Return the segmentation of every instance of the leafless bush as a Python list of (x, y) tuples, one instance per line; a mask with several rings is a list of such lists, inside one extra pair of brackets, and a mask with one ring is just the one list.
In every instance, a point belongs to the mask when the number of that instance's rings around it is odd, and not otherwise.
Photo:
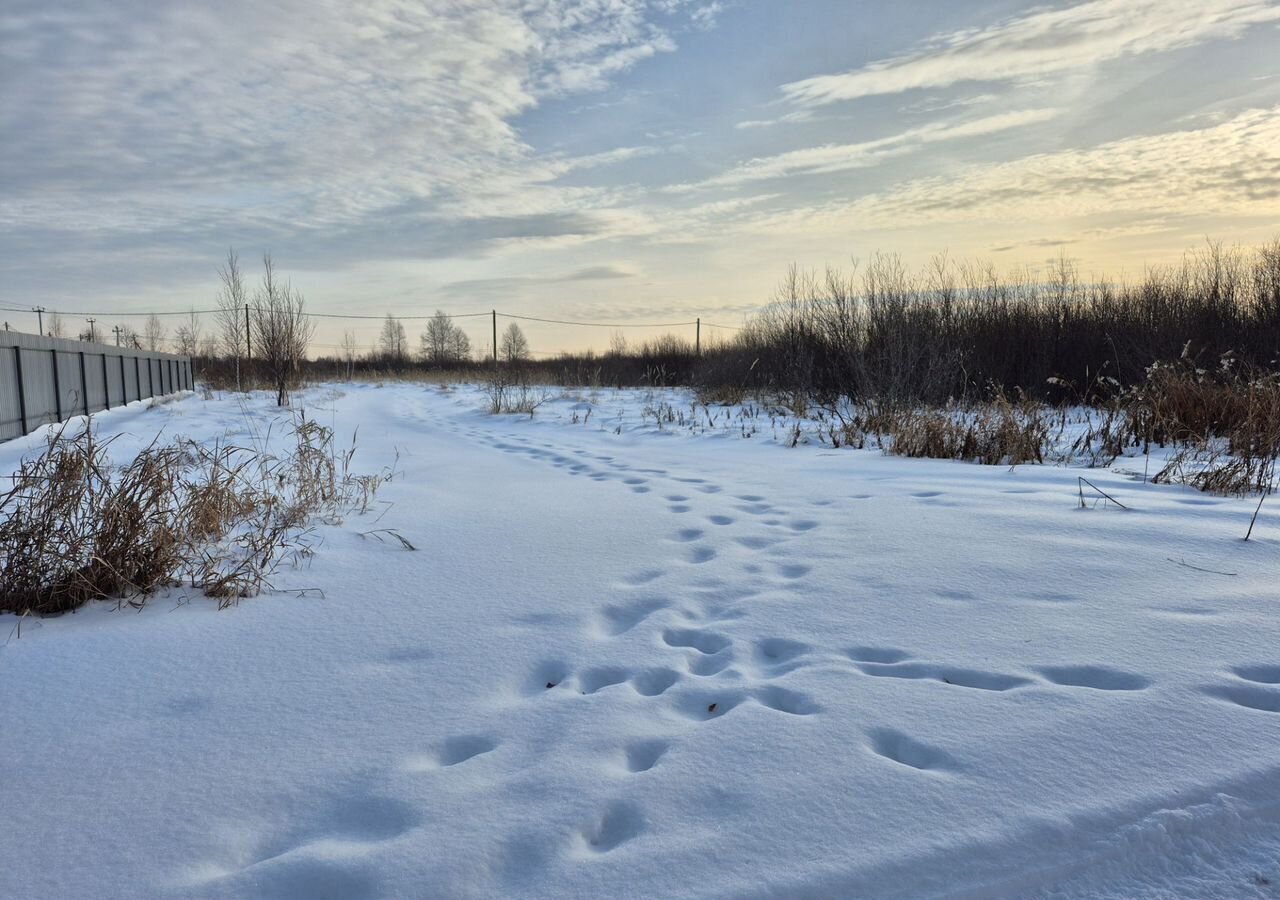
[(527, 414), (532, 417), (537, 408), (547, 401), (550, 395), (548, 391), (534, 386), (527, 373), (522, 368), (505, 366), (492, 371), (481, 386), (488, 400), (488, 409), (491, 414)]
[(395, 473), (392, 468), (377, 475), (356, 475), (349, 470), (354, 448), (340, 454), (334, 451), (332, 430), (303, 418), (294, 426), (294, 446), (283, 456), (220, 442), (208, 447), (190, 440), (148, 447), (119, 469), (110, 465), (107, 442), (99, 442), (90, 428), (69, 436), (64, 428), (51, 436), (46, 452), (22, 463), (10, 489), (0, 496), (0, 611), (55, 616), (91, 601), (112, 598), (138, 607), (161, 588), (189, 585), (227, 605), (265, 590), (282, 561), (309, 553), (312, 522), (321, 519), (336, 523), (346, 511), (366, 511), (378, 487)]

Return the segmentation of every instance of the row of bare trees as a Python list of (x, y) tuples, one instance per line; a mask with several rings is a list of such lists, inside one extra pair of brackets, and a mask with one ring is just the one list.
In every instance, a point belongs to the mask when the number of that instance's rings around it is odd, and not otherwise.
[[(438, 310), (419, 337), (418, 359), (432, 366), (446, 366), (470, 362), (473, 357), (473, 348), (469, 336), (446, 313)], [(376, 354), (383, 362), (395, 365), (407, 365), (412, 359), (406, 330), (402, 322), (393, 315), (387, 314), (377, 341)], [(521, 362), (530, 359), (531, 353), (528, 340), (517, 323), (511, 322), (499, 340), (499, 358), (509, 363)], [(353, 362), (357, 353), (354, 334), (348, 332), (343, 341), (343, 358)], [(481, 351), (483, 358), (488, 359), (488, 351)]]

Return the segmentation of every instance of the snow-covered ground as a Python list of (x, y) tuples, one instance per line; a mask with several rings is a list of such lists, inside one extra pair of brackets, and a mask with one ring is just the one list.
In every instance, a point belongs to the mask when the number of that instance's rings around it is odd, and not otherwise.
[[(898, 897), (1277, 897), (1280, 889), (1280, 513), (1264, 506), (1253, 541), (1241, 541), (1255, 504), (1142, 483), (1142, 457), (1099, 471), (1063, 466), (983, 467), (789, 443), (786, 423), (682, 429), (643, 412), (657, 403), (689, 404), (678, 392), (565, 394), (526, 417), (488, 416), (478, 389), (394, 384), (312, 387), (297, 401), (346, 440), (358, 428), (358, 461), (372, 472), (398, 458), (403, 475), (382, 489), (378, 511), (320, 531), (323, 542), (308, 566), (280, 574), (277, 593), (224, 612), (178, 591), (133, 614), (99, 605), (56, 620), (0, 620), (0, 898)], [(146, 409), (137, 404), (96, 418), (118, 459), (163, 432), (201, 438), (258, 432), (276, 416), (267, 399), (187, 398)], [(1131, 508), (1078, 505), (1081, 473)], [(41, 446), (39, 435), (0, 446), (0, 471)], [(369, 528), (395, 528), (419, 550), (360, 537)]]

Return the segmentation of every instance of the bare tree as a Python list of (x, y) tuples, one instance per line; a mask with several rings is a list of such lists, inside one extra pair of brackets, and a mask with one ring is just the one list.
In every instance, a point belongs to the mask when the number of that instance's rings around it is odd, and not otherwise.
[(198, 314), (193, 309), (183, 323), (176, 328), (174, 338), (175, 350), (178, 354), (192, 356), (198, 354), (201, 345), (202, 329)]
[(454, 326), (451, 332), (449, 343), (449, 351), (452, 362), (464, 362), (469, 358), (471, 351), (471, 343), (469, 337), (460, 327)]
[(276, 388), (278, 405), (286, 406), (289, 390), (297, 381), (300, 363), (305, 357), (308, 345), (314, 333), (315, 323), (306, 315), (303, 295), (286, 281), (282, 283), (276, 276), (271, 256), (267, 253), (264, 257), (264, 276), (255, 296), (256, 309), (252, 319), (254, 343), (270, 381)]
[(453, 326), (448, 316), (441, 311), (437, 312), (428, 322), (426, 329), (421, 336), (421, 352), (423, 359), (429, 362), (438, 364), (443, 362), (447, 359)]
[(382, 355), (389, 361), (397, 363), (403, 362), (408, 354), (408, 340), (403, 324), (389, 313), (385, 320), (379, 338), (379, 344)]
[(221, 286), (217, 299), (217, 310), (214, 315), (218, 337), (222, 350), (234, 360), (237, 391), (242, 389), (241, 366), (240, 360), (247, 350), (249, 324), (245, 315), (248, 301), (248, 291), (239, 268), (237, 255), (233, 249), (228, 251), (226, 265), (218, 270)]
[(471, 350), (470, 339), (460, 327), (454, 325), (450, 317), (441, 311), (437, 312), (428, 322), (427, 329), (421, 336), (421, 353), (424, 360), (436, 364), (446, 364), (464, 361), (469, 357)]
[(511, 322), (502, 335), (500, 345), (500, 353), (502, 358), (509, 363), (519, 362), (528, 359), (530, 355), (529, 344), (522, 330), (517, 323)]
[(354, 363), (356, 359), (358, 351), (358, 345), (355, 332), (351, 330), (344, 330), (341, 346), (342, 357), (346, 363), (347, 369), (347, 378), (352, 380), (354, 373)]
[(61, 315), (56, 312), (50, 312), (48, 316), (48, 336), (60, 338), (64, 336), (64, 327)]
[(143, 330), (143, 339), (148, 350), (153, 351), (158, 351), (166, 338), (166, 330), (158, 315), (152, 314), (148, 318)]

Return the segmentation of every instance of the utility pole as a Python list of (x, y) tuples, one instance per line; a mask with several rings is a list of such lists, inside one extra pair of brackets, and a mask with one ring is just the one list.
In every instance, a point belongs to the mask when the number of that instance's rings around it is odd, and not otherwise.
[(246, 349), (246, 361), (251, 360), (251, 343), (250, 312), (249, 305), (247, 302), (245, 305)]
[(496, 310), (492, 310), (492, 317), (493, 351), (493, 360), (496, 366), (498, 362), (498, 346), (497, 333)]
[(700, 317), (696, 319), (695, 348), (695, 354), (697, 357), (701, 357), (700, 346)]
[(118, 347), (120, 346), (121, 326), (117, 325), (112, 328), (114, 333), (116, 346)]
[(86, 320), (89, 325), (89, 342), (95, 342), (95, 336), (94, 325), (97, 319), (93, 318), (86, 318)]
[(42, 315), (45, 310), (45, 308), (41, 306), (33, 307), (33, 311), (37, 312), (38, 320), (38, 332), (42, 337), (44, 334), (42, 320)]

